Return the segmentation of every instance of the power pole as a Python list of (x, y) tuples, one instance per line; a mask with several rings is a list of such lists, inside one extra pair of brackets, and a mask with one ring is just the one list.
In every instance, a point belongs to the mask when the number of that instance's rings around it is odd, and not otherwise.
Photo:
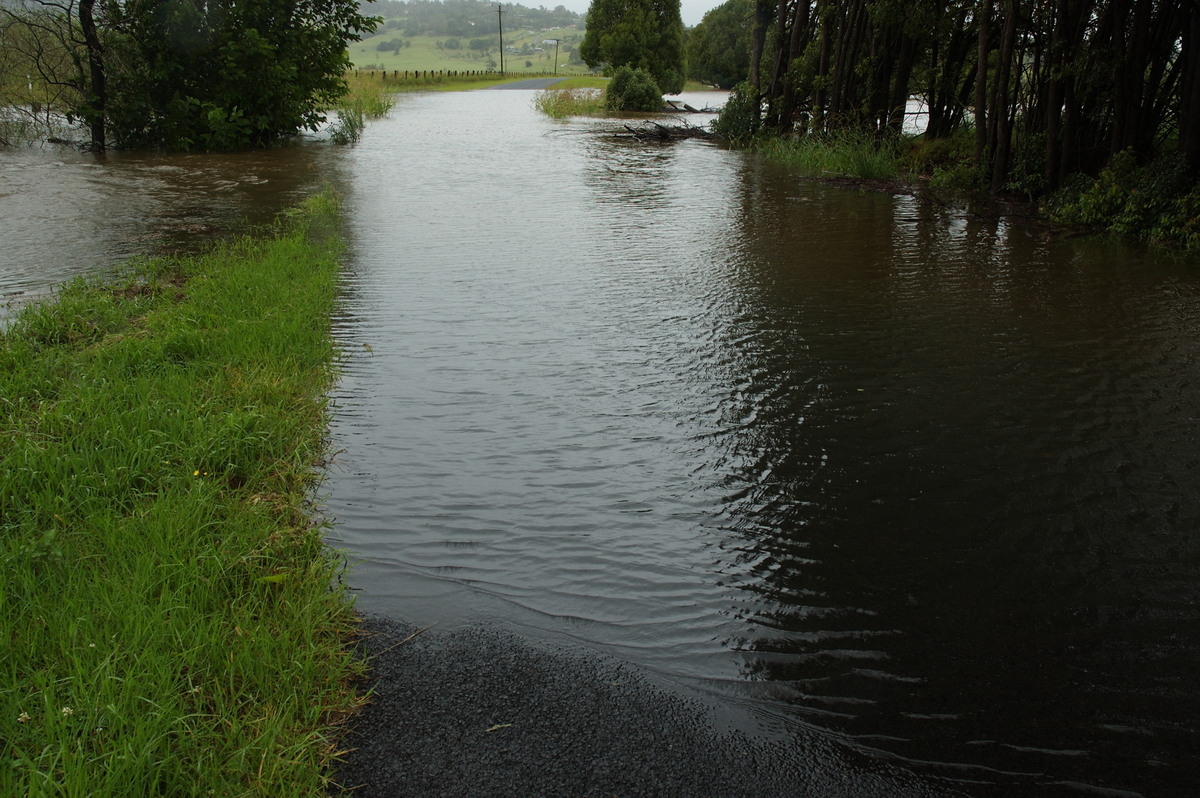
[(497, 9), (498, 17), (500, 44), (500, 73), (502, 77), (505, 73), (504, 64), (504, 51), (503, 38), (502, 15), (502, 4), (498, 4)]

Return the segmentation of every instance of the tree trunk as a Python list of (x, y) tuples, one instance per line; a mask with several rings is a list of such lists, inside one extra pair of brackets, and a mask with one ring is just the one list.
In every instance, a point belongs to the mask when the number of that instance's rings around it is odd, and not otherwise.
[(1184, 26), (1181, 57), (1184, 64), (1180, 87), (1180, 138), (1179, 147), (1194, 175), (1200, 175), (1200, 9), (1196, 9), (1193, 2), (1192, 7)]
[(90, 132), (92, 150), (102, 153), (106, 148), (106, 102), (107, 96), (106, 77), (101, 46), (93, 13), (96, 0), (81, 0), (78, 15), (87, 54), (90, 82), (87, 101), (88, 107), (87, 120)]
[(760, 77), (762, 56), (765, 45), (766, 33), (771, 21), (773, 6), (770, 0), (756, 0), (751, 56), (749, 69), (750, 73), (748, 77), (751, 84), (757, 91), (760, 87), (761, 81)]
[(989, 110), (989, 151), (992, 167), (990, 189), (993, 193), (1000, 192), (1008, 172), (1008, 162), (1011, 146), (1010, 111), (1016, 103), (1009, 89), (1015, 47), (1016, 33), (1020, 10), (1020, 0), (1008, 0), (1002, 37), (998, 54), (996, 74)]
[(976, 9), (978, 36), (974, 100), (975, 146), (975, 163), (977, 168), (981, 170), (987, 166), (987, 127), (988, 123), (986, 110), (987, 98), (988, 55), (991, 47), (990, 36), (990, 19), (992, 11), (992, 0), (979, 0)]

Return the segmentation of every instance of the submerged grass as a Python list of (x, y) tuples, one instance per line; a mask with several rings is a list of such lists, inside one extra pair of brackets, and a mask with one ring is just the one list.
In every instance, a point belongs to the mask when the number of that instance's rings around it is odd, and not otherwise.
[(768, 158), (785, 164), (812, 176), (845, 176), (869, 179), (892, 179), (906, 172), (902, 148), (897, 141), (885, 140), (878, 143), (872, 135), (853, 132), (838, 134), (814, 135), (792, 138), (768, 138), (755, 145)]
[(601, 116), (606, 114), (603, 90), (586, 88), (553, 88), (540, 91), (534, 95), (533, 104), (536, 109), (555, 119), (562, 119), (577, 116)]
[(325, 393), (335, 365), (328, 320), (336, 299), (339, 246), (336, 199), (327, 193), (311, 199), (264, 236), (227, 242), (202, 255), (139, 262), (114, 283), (76, 280), (46, 303), (26, 308), (0, 336), (0, 640), (0, 795), (312, 795), (322, 792), (332, 754), (331, 724), (357, 702), (347, 682), (362, 670), (343, 644), (353, 625), (350, 601), (333, 585), (340, 566), (309, 511), (325, 443)]

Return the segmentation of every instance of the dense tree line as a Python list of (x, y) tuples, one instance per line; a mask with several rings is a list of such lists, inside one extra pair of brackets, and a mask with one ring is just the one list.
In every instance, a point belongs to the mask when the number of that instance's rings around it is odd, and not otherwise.
[(1118, 153), (1129, 151), (1142, 160), (1160, 151), (1178, 151), (1194, 172), (1200, 169), (1200, 6), (1193, 0), (820, 0), (755, 0), (750, 20), (749, 82), (762, 103), (761, 124), (782, 133), (824, 132), (846, 128), (869, 130), (881, 137), (900, 130), (908, 97), (922, 97), (929, 113), (925, 136), (936, 140), (972, 128), (975, 165), (993, 191), (1015, 185), (1032, 194), (1052, 190), (1072, 173), (1094, 174)]
[(751, 47), (751, 34), (755, 0), (729, 0), (705, 14), (701, 22), (689, 31), (686, 44), (688, 78), (723, 89), (729, 89), (747, 77)]

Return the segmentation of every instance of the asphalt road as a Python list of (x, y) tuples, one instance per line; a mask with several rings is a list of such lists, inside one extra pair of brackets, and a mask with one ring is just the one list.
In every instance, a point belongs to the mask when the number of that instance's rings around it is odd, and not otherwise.
[(531, 90), (538, 90), (547, 88), (565, 79), (561, 78), (552, 77), (550, 78), (538, 78), (521, 80), (489, 87), (485, 90), (506, 90), (510, 89)]
[(720, 728), (711, 706), (654, 685), (634, 667), (592, 653), (551, 648), (499, 631), (477, 628), (441, 633), (431, 629), (405, 642), (414, 629), (384, 618), (368, 617), (361, 644), (372, 658), (371, 703), (351, 721), (341, 747), (352, 749), (336, 774), (336, 782), (357, 798), (416, 796), (713, 796), (839, 796), (900, 798), (956, 794), (942, 786), (923, 782), (907, 772), (811, 732), (784, 742)]

